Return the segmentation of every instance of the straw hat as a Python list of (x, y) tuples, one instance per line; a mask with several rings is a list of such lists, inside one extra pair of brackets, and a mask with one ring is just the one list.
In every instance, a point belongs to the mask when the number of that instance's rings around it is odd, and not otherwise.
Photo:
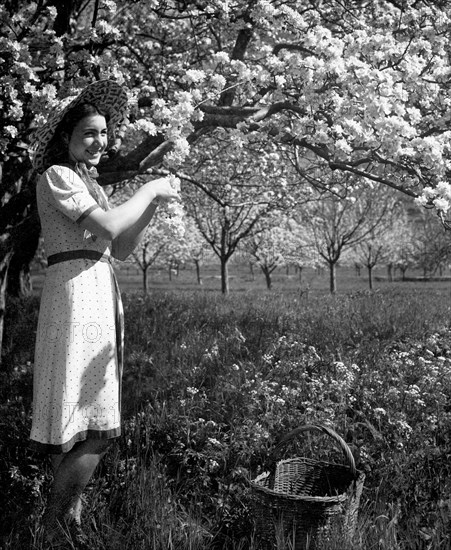
[(53, 136), (58, 125), (66, 113), (75, 106), (83, 102), (91, 103), (95, 105), (102, 111), (108, 113), (109, 117), (108, 129), (110, 133), (122, 122), (125, 117), (127, 107), (128, 97), (125, 88), (112, 80), (100, 80), (89, 85), (77, 96), (73, 96), (66, 98), (61, 102), (59, 110), (52, 112), (49, 117), (45, 125), (35, 131), (31, 139), (32, 143), (30, 150), (30, 156), (33, 167), (39, 172), (43, 171), (45, 164), (46, 150)]

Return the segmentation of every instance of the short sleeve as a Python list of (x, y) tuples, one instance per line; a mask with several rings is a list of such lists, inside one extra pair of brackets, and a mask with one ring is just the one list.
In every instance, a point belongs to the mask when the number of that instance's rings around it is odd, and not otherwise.
[(89, 192), (84, 182), (70, 167), (56, 165), (49, 168), (41, 177), (40, 185), (47, 187), (49, 199), (56, 207), (56, 208), (75, 222), (79, 223), (91, 212), (100, 206)]

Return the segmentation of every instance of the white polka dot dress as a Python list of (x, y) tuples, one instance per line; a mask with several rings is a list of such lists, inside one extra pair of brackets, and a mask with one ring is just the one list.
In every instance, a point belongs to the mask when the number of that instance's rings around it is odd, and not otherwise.
[[(90, 438), (112, 438), (120, 435), (120, 377), (116, 339), (116, 288), (110, 264), (81, 257), (48, 266), (41, 299), (35, 355), (33, 399), (33, 417), (31, 437), (34, 448), (55, 454), (69, 451), (76, 442)], [(80, 177), (71, 168), (64, 166), (52, 166), (40, 178), (37, 188), (37, 199), (47, 257), (58, 253), (77, 250), (92, 250), (105, 255), (110, 255), (109, 242), (96, 237), (81, 228), (79, 223), (86, 215), (99, 206)], [(102, 189), (98, 186), (97, 191), (106, 199)]]

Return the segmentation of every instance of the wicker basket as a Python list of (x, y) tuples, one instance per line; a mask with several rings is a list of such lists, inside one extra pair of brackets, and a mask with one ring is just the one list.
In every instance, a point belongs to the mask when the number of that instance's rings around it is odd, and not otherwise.
[[(332, 530), (345, 540), (350, 540), (355, 530), (358, 509), (365, 477), (363, 473), (356, 470), (354, 458), (346, 442), (330, 428), (320, 425), (307, 425), (296, 429), (284, 436), (272, 453), (274, 464), (270, 471), (262, 474), (251, 482), (251, 495), (257, 536), (263, 548), (283, 547), (281, 541), (291, 540), (291, 546), (285, 546), (297, 550), (316, 549), (319, 534), (325, 535)], [(290, 442), (300, 434), (312, 430), (327, 434), (338, 444), (345, 456), (347, 464), (343, 465), (307, 458), (294, 458), (276, 461), (281, 450)]]

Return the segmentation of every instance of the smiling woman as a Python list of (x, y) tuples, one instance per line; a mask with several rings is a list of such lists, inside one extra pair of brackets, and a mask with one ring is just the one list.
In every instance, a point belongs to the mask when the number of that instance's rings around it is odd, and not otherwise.
[(65, 109), (53, 115), (47, 125), (38, 131), (38, 141), (33, 159), (36, 170), (42, 172), (37, 185), (37, 201), (48, 265), (40, 306), (35, 355), (31, 440), (36, 449), (50, 454), (54, 470), (54, 481), (43, 520), (48, 542), (65, 541), (65, 527), (74, 532), (81, 546), (84, 538), (80, 528), (81, 514), (81, 494), (111, 441), (121, 434), (121, 389), (123, 345), (123, 323), (120, 293), (111, 263), (111, 256), (122, 259), (132, 252), (141, 239), (155, 212), (157, 199), (175, 199), (179, 196), (167, 177), (145, 183), (128, 201), (111, 209), (106, 194), (96, 181), (97, 167), (108, 145), (109, 137), (125, 115), (127, 95), (122, 87), (111, 81), (93, 83)]
[(98, 114), (94, 114), (84, 118), (75, 126), (68, 144), (68, 150), (70, 159), (76, 162), (84, 162), (89, 167), (95, 166), (100, 162), (101, 156), (106, 149), (108, 142), (108, 136), (107, 123), (104, 115)]

